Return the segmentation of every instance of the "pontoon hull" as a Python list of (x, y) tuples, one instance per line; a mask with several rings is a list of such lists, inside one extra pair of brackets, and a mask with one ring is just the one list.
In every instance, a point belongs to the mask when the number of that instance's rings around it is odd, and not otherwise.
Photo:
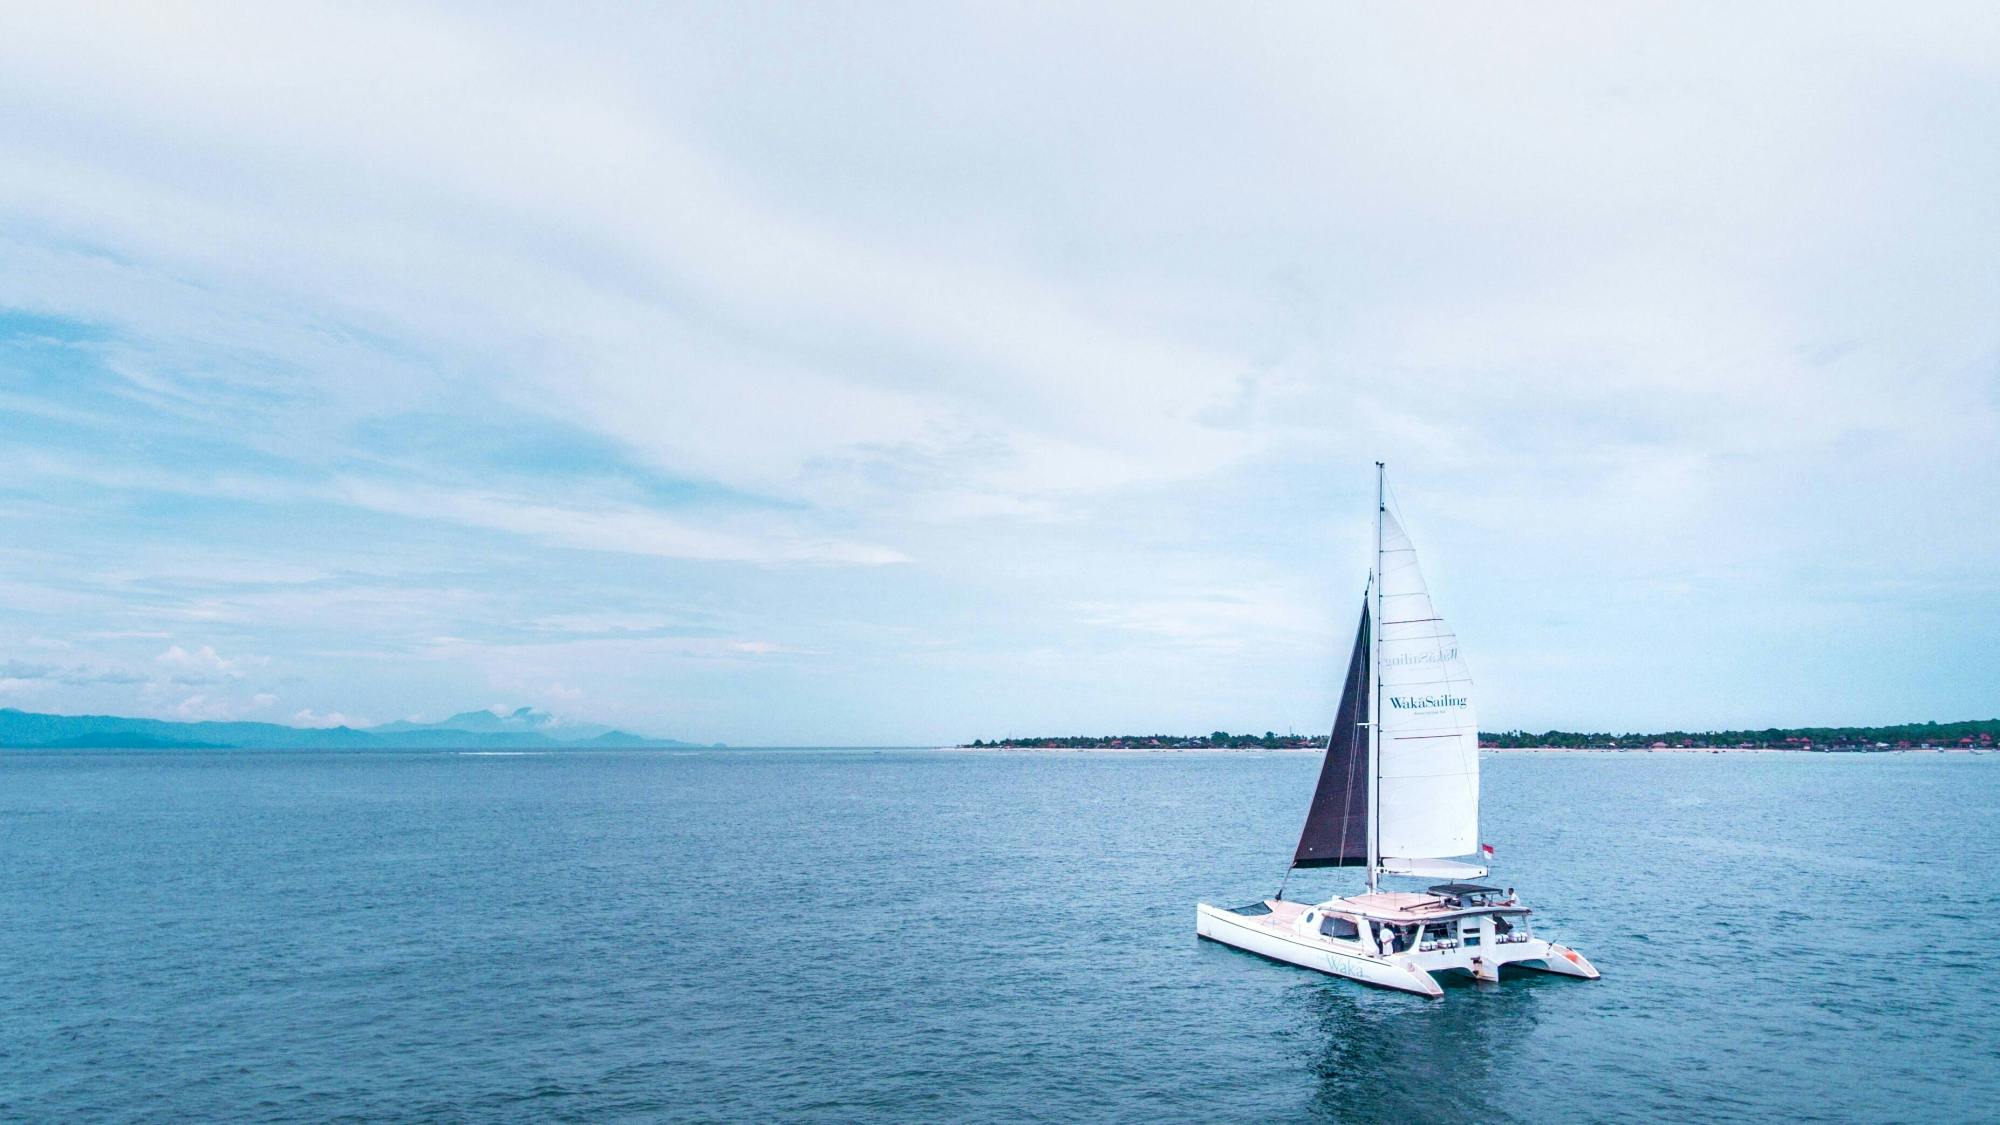
[(1517, 958), (1508, 963), (1519, 963), (1522, 967), (1587, 979), (1599, 979), (1600, 974), (1582, 954), (1573, 949), (1553, 942), (1530, 943), (1544, 948), (1544, 952), (1537, 956)]
[(1436, 998), (1443, 996), (1443, 990), (1428, 973), (1407, 963), (1397, 964), (1389, 959), (1348, 954), (1302, 935), (1285, 934), (1257, 924), (1233, 912), (1202, 903), (1197, 906), (1197, 934), (1202, 937), (1288, 963), (1361, 982)]

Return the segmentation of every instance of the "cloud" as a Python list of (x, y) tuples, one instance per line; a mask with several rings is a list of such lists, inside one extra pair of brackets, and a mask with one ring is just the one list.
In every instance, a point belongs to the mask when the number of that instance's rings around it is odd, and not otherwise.
[[(660, 557), (769, 564), (888, 565), (910, 561), (906, 554), (888, 546), (814, 534), (795, 517), (760, 510), (723, 514), (707, 512), (700, 520), (638, 505), (578, 502), (478, 489), (445, 487), (414, 480), (350, 477), (327, 482), (260, 481), (168, 470), (137, 472), (107, 467), (83, 458), (27, 457), (19, 468), (26, 473), (108, 489), (154, 492), (265, 504), (338, 504), (420, 521), (439, 521), (527, 537), (557, 547)], [(239, 582), (296, 586), (329, 577), (320, 569), (252, 566), (248, 573), (235, 575)], [(156, 631), (127, 631), (111, 636), (165, 636)], [(208, 571), (199, 577), (212, 581), (229, 576)]]
[(186, 696), (173, 706), (172, 713), (175, 718), (184, 721), (226, 721), (235, 718), (238, 713), (238, 706), (232, 701), (203, 693)]
[(238, 661), (221, 657), (211, 645), (203, 645), (192, 652), (176, 644), (155, 657), (155, 662), (167, 671), (173, 682), (191, 684), (217, 683), (241, 679), (243, 674)]
[(562, 637), (581, 635), (610, 636), (651, 635), (680, 635), (699, 632), (710, 627), (701, 623), (701, 615), (683, 613), (679, 615), (633, 612), (614, 609), (599, 612), (551, 614), (538, 617), (526, 624), (534, 631)]
[(94, 667), (87, 665), (60, 665), (13, 660), (0, 663), (0, 679), (19, 681), (46, 681), (70, 685), (126, 685), (146, 682), (148, 678), (123, 669)]
[(348, 481), (339, 490), (344, 499), (366, 508), (416, 518), (439, 519), (531, 537), (554, 546), (698, 560), (773, 563), (820, 563), (876, 566), (909, 561), (907, 556), (888, 547), (815, 537), (769, 524), (757, 530), (727, 530), (652, 510), (612, 506), (583, 507), (563, 506), (488, 493), (451, 491)]
[(318, 712), (310, 708), (304, 708), (294, 713), (290, 720), (293, 725), (310, 728), (359, 727), (370, 725), (367, 721), (354, 719), (338, 711)]
[(724, 647), (726, 651), (751, 656), (790, 655), (823, 655), (820, 651), (775, 642), (758, 640), (729, 641)]
[[(263, 68), (197, 62), (214, 48), (168, 24), (101, 34), (49, 18), (31, 29), (40, 46), (78, 49), (125, 77), (75, 93), (130, 126), (178, 131), (197, 114), (217, 156), (261, 154), (268, 163), (252, 175), (274, 195), (215, 200), (213, 180), (189, 181), (132, 153), (91, 166), (81, 153), (16, 152), (23, 205), (47, 218), (87, 211), (99, 237), (136, 252), (143, 267), (25, 250), (16, 259), (23, 297), (71, 302), (102, 291), (104, 319), (208, 320), (276, 280), (257, 261), (288, 260), (281, 287), (310, 308), (344, 292), (342, 316), (424, 350), (475, 348), (503, 372), (501, 393), (605, 432), (660, 466), (750, 488), (809, 497), (851, 487), (902, 463), (939, 461), (964, 483), (1014, 492), (1071, 491), (1190, 473), (1226, 457), (1232, 444), (1190, 420), (1238, 376), (1238, 360), (1199, 342), (1090, 312), (1068, 292), (1029, 271), (852, 232), (752, 184), (653, 108), (596, 79), (600, 61), (549, 55), (540, 36), (416, 16), (395, 21), (420, 42), (442, 35), (494, 111), (540, 122), (549, 130), (532, 149), (504, 142), (517, 127), (473, 128), (433, 91), (434, 76), (390, 69), (377, 76), (400, 109), (385, 119), (354, 105), (345, 65), (330, 65), (325, 45), (375, 34), (335, 18), (307, 41), (291, 21), (264, 27), (264, 61), (286, 58), (294, 95), (278, 145), (267, 112), (221, 95)], [(432, 190), (408, 171), (420, 163), (458, 198), (408, 212), (323, 210), (304, 227), (285, 211), (356, 175), (423, 196)], [(311, 326), (247, 318), (215, 325), (223, 338), (316, 366), (337, 358)], [(397, 366), (326, 405), (339, 413), (408, 401), (435, 383)], [(211, 411), (210, 397), (167, 371), (127, 366), (135, 391), (169, 410)], [(598, 270), (568, 270), (513, 233), (525, 223), (569, 229)], [(134, 275), (163, 268), (232, 294), (200, 315), (194, 293), (133, 292)], [(530, 57), (560, 92), (545, 100), (505, 78)], [(283, 395), (318, 389), (295, 377), (222, 376)], [(21, 53), (22, 79), (60, 90), (67, 80)], [(618, 174), (578, 178), (548, 172), (610, 160)], [(152, 216), (143, 226), (118, 219), (138, 207)]]
[(1310, 644), (1323, 639), (1324, 625), (1314, 608), (1274, 596), (1230, 590), (1216, 590), (1187, 593), (1171, 599), (1087, 604), (1078, 607), (1078, 619), (1085, 624), (1151, 636), (1184, 649), (1236, 650), (1251, 646), (1264, 650), (1307, 651)]
[[(926, 737), (988, 705), (955, 677), (969, 676), (1049, 723), (1154, 712), (1231, 728), (1318, 706), (1365, 549), (1369, 461), (1385, 458), (1442, 597), (1520, 722), (1568, 722), (1579, 700), (1621, 700), (1635, 675), (1693, 714), (1733, 705), (1664, 662), (1693, 605), (1746, 600), (1763, 626), (1701, 649), (1701, 668), (1763, 669), (1759, 637), (1785, 630), (1834, 664), (1763, 694), (1850, 707), (1983, 706), (1982, 677), (1936, 654), (1976, 645), (2000, 623), (1985, 563), (2000, 546), (2000, 277), (1991, 268), (2000, 155), (1982, 126), (2000, 113), (2000, 19), (1979, 5), (1711, 13), (1565, 4), (1458, 20), (1274, 5), (1222, 23), (1200, 7), (855, 11), (837, 28), (800, 13), (632, 9), (582, 23), (528, 8), (36, 9), (1, 38), (0, 243), (0, 416), (0, 515), (15, 532), (0, 553), (0, 640), (60, 635), (79, 649), (6, 682), (82, 707), (130, 701), (129, 678), (250, 694), (271, 672), (342, 685), (342, 708), (401, 715), (488, 688), (543, 699), (565, 684), (651, 728), (698, 720), (821, 739), (820, 721)], [(1511, 675), (1570, 643), (1606, 653), (1594, 677)], [(1923, 618), (1928, 641), (1865, 624)], [(1831, 682), (1871, 684), (1866, 702), (1826, 697)], [(1869, 650), (1908, 642), (1894, 677)]]

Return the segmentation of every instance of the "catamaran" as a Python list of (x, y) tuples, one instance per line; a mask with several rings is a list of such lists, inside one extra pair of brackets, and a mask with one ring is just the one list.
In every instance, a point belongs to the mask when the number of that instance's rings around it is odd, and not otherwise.
[[(1441, 998), (1443, 990), (1433, 974), (1454, 971), (1497, 982), (1503, 964), (1596, 980), (1600, 974), (1580, 952), (1535, 934), (1530, 910), (1508, 890), (1472, 881), (1487, 876), (1491, 849), (1478, 841), (1479, 763), (1471, 680), (1456, 638), (1434, 608), (1410, 540), (1387, 506), (1383, 463), (1377, 462), (1375, 556), (1336, 718), (1301, 836), (1289, 869), (1366, 866), (1366, 893), (1309, 903), (1275, 897), (1233, 910), (1197, 903), (1198, 935), (1285, 962), (1380, 986)], [(1420, 891), (1383, 889), (1382, 879), (1445, 880)]]

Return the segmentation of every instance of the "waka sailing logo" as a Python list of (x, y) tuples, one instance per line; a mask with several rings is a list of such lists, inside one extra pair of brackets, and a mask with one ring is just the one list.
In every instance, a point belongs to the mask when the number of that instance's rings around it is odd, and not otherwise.
[(1389, 702), (1395, 709), (1402, 710), (1468, 706), (1466, 697), (1446, 694), (1409, 697), (1388, 696)]
[(1445, 662), (1457, 659), (1459, 655), (1459, 649), (1455, 645), (1450, 648), (1402, 653), (1384, 657), (1379, 661), (1383, 667), (1392, 667)]

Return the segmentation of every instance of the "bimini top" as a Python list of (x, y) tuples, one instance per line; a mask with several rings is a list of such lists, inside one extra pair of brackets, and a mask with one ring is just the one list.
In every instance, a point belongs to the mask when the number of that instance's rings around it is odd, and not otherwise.
[(1317, 905), (1324, 911), (1334, 913), (1355, 913), (1375, 920), (1395, 922), (1426, 922), (1455, 917), (1490, 914), (1525, 915), (1532, 913), (1528, 908), (1517, 904), (1475, 904), (1453, 905), (1435, 895), (1410, 892), (1375, 892), (1326, 901)]
[(1436, 895), (1459, 897), (1478, 894), (1494, 894), (1501, 893), (1500, 888), (1470, 883), (1454, 882), (1427, 887), (1429, 893)]

